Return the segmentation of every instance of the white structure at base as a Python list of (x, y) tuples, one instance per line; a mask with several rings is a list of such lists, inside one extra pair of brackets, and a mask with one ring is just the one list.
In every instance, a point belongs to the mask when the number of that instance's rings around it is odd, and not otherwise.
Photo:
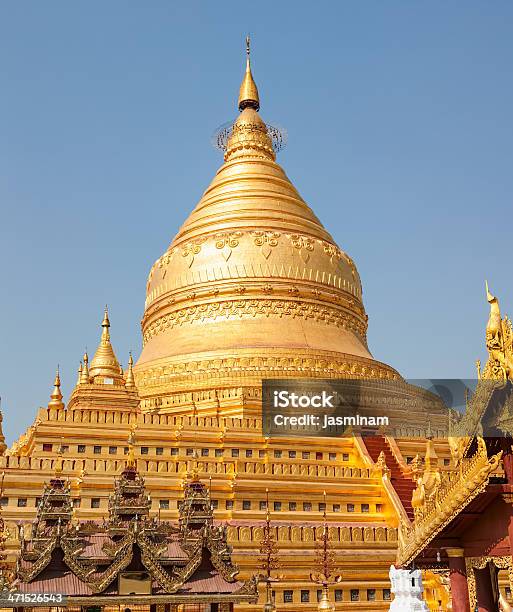
[(389, 609), (390, 612), (430, 612), (426, 603), (422, 598), (423, 588), (421, 570), (413, 570), (413, 571), (397, 569), (392, 565), (389, 572), (389, 576), (391, 583), (391, 590), (395, 597)]

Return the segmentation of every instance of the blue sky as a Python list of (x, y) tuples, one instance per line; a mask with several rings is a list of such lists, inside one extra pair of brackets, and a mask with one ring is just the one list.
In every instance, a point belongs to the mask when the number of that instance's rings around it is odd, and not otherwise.
[(5, 432), (10, 443), (31, 423), (39, 406), (47, 404), (56, 365), (60, 363), (65, 394), (70, 394), (83, 348), (96, 349), (103, 304), (110, 304), (113, 342), (119, 358), (126, 364), (129, 349), (138, 355), (146, 276), (153, 262), (163, 252), (222, 161), (209, 142), (214, 128), (236, 116), (236, 98), (244, 66), (244, 36), (252, 34), (254, 75), (260, 89), (263, 119), (286, 127), (290, 141), (278, 160), (341, 247), (355, 259), (362, 277), (365, 303), (370, 318), (369, 345), (375, 357), (396, 367), (406, 378), (473, 377), (475, 358), (484, 358), (484, 329), (488, 311), (483, 289), (487, 277), (505, 312), (513, 312), (513, 286), (511, 282), (511, 239), (513, 60), (512, 2), (437, 1), (255, 2), (136, 2), (129, 0), (20, 2), (4, 0), (0, 5), (0, 322), (0, 386)]

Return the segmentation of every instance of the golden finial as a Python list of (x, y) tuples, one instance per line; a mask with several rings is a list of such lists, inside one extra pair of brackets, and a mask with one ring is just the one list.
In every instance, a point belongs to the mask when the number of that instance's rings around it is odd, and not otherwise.
[(60, 389), (61, 383), (60, 377), (59, 366), (57, 366), (56, 377), (55, 375), (53, 392), (51, 393), (50, 400), (48, 404), (48, 408), (64, 409), (64, 404), (62, 400), (63, 397)]
[(80, 379), (80, 384), (89, 384), (89, 376), (88, 357), (87, 350), (84, 354), (83, 359), (83, 364), (81, 368)]
[(238, 104), (239, 111), (242, 111), (246, 108), (252, 108), (257, 111), (259, 110), (260, 106), (258, 90), (252, 75), (250, 60), (250, 38), (248, 34), (246, 38), (246, 54), (247, 58), (246, 65), (246, 71), (240, 88)]
[(110, 323), (108, 313), (108, 306), (106, 303), (104, 311), (104, 317), (102, 323), (102, 327), (104, 328), (108, 328), (110, 327)]
[(81, 382), (82, 371), (83, 367), (82, 365), (82, 361), (80, 361), (79, 367), (78, 369), (78, 373), (77, 384), (78, 386)]
[(102, 333), (101, 338), (102, 343), (110, 343), (110, 335), (109, 330), (110, 326), (110, 322), (108, 314), (108, 306), (106, 305), (105, 304), (104, 315), (101, 325), (102, 329)]
[(135, 381), (133, 371), (133, 359), (131, 351), (129, 354), (128, 368), (126, 377), (125, 386), (128, 388), (135, 388)]

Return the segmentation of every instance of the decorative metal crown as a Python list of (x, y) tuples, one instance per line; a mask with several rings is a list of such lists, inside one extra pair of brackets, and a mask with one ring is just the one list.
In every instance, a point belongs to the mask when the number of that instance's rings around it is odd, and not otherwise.
[[(227, 149), (227, 144), (229, 139), (232, 134), (234, 125), (236, 120), (232, 120), (223, 124), (216, 129), (211, 138), (211, 142), (214, 147), (224, 153)], [(286, 129), (266, 123), (266, 127), (268, 135), (272, 142), (272, 146), (275, 153), (277, 153), (282, 150), (286, 146), (288, 137)]]

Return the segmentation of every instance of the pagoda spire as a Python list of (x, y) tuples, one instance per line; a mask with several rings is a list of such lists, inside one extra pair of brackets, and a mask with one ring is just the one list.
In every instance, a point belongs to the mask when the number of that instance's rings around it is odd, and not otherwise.
[(89, 384), (90, 381), (89, 378), (90, 377), (88, 363), (89, 359), (88, 357), (87, 350), (84, 354), (83, 359), (83, 366), (81, 362), (81, 364), (80, 371), (79, 369), (80, 375), (79, 385), (80, 384)]
[(108, 307), (105, 305), (103, 320), (101, 324), (102, 330), (100, 342), (95, 354), (91, 362), (90, 374), (91, 378), (99, 377), (110, 378), (117, 380), (121, 382), (120, 366), (113, 349), (110, 338), (110, 323), (108, 311)]
[(60, 388), (61, 384), (59, 366), (57, 366), (56, 375), (54, 381), (54, 387), (50, 397), (50, 400), (48, 404), (48, 408), (64, 409), (65, 406), (62, 400), (63, 396)]
[(252, 75), (250, 59), (250, 38), (249, 34), (246, 38), (246, 71), (242, 83), (240, 87), (238, 103), (239, 112), (242, 111), (246, 108), (252, 108), (257, 111), (259, 110), (260, 106), (259, 96), (257, 87)]
[(128, 367), (126, 377), (125, 386), (128, 388), (135, 388), (135, 381), (133, 371), (133, 359), (131, 351), (129, 354)]

